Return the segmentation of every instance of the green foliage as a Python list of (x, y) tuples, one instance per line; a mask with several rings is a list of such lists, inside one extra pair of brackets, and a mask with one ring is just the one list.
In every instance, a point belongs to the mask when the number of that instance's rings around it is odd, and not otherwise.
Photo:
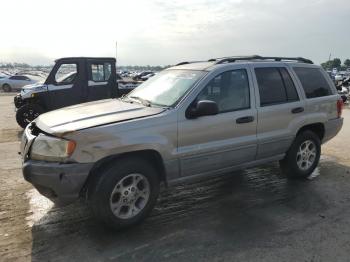
[(350, 67), (350, 59), (345, 59), (344, 63), (345, 67)]
[(322, 63), (321, 64), (322, 67), (327, 70), (332, 70), (333, 68), (337, 68), (339, 70), (347, 70), (345, 69), (350, 68), (350, 59), (345, 59), (343, 64), (342, 66), (341, 61), (339, 58), (335, 58), (332, 60), (330, 60), (326, 62)]

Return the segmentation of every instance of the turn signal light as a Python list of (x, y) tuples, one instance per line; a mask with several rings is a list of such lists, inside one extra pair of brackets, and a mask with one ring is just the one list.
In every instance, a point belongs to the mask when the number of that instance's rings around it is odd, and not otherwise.
[(67, 145), (66, 149), (66, 153), (68, 156), (72, 155), (76, 147), (76, 142), (71, 140), (70, 140)]

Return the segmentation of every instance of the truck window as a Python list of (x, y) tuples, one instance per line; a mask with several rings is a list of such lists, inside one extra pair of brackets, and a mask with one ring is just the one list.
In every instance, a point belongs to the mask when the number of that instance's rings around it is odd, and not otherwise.
[(293, 68), (299, 79), (305, 92), (306, 97), (308, 98), (312, 98), (325, 96), (332, 95), (332, 91), (329, 84), (322, 73), (319, 68), (310, 68), (297, 67)]
[(92, 64), (91, 65), (91, 77), (94, 82), (101, 82), (108, 81), (111, 75), (111, 64), (109, 63), (94, 63)]
[(293, 82), (287, 70), (284, 68), (271, 67), (271, 68), (265, 67), (267, 68), (256, 68), (255, 71), (259, 89), (260, 101), (260, 106), (267, 106), (277, 104), (285, 103), (299, 100), (298, 95)]
[(71, 84), (74, 82), (76, 74), (77, 74), (77, 64), (61, 64), (57, 71), (55, 75), (55, 80), (57, 84)]
[(247, 73), (245, 69), (240, 69), (238, 70), (228, 71), (221, 74), (212, 79), (197, 97), (197, 101), (204, 100), (208, 100), (215, 101), (219, 108), (220, 113), (226, 112), (246, 109), (250, 108), (250, 102), (249, 85)]

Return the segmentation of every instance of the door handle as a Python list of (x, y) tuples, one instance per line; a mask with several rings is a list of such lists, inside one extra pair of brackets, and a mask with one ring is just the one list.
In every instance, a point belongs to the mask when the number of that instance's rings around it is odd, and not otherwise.
[(293, 114), (300, 113), (304, 111), (304, 108), (302, 107), (296, 107), (298, 108), (293, 108), (291, 111)]
[(239, 124), (247, 123), (252, 122), (254, 121), (254, 117), (252, 116), (247, 116), (243, 117), (236, 119), (236, 123)]

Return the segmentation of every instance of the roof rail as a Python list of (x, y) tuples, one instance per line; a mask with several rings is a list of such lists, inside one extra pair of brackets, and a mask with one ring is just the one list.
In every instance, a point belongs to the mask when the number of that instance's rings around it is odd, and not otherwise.
[(302, 57), (265, 57), (257, 55), (252, 55), (254, 56), (237, 56), (231, 57), (215, 58), (207, 60), (209, 61), (214, 61), (216, 65), (217, 64), (228, 63), (239, 61), (245, 60), (243, 61), (256, 60), (265, 60), (284, 61), (295, 61), (304, 63), (313, 64), (314, 63), (310, 60)]
[(181, 62), (175, 65), (176, 66), (178, 66), (188, 64), (202, 62), (204, 61), (184, 61), (182, 62)]
[(206, 61), (189, 61), (181, 62), (175, 65), (177, 66), (194, 63), (203, 62), (215, 62), (215, 64), (232, 63), (232, 62), (241, 61), (259, 60), (262, 61), (266, 60), (281, 61), (295, 61), (303, 63), (312, 64), (314, 62), (310, 60), (302, 57), (266, 57), (258, 55), (254, 55), (250, 56), (234, 56), (230, 57), (212, 58)]
[(189, 64), (192, 62), (183, 61), (185, 62), (181, 62), (175, 65), (175, 66), (186, 65), (184, 64)]

